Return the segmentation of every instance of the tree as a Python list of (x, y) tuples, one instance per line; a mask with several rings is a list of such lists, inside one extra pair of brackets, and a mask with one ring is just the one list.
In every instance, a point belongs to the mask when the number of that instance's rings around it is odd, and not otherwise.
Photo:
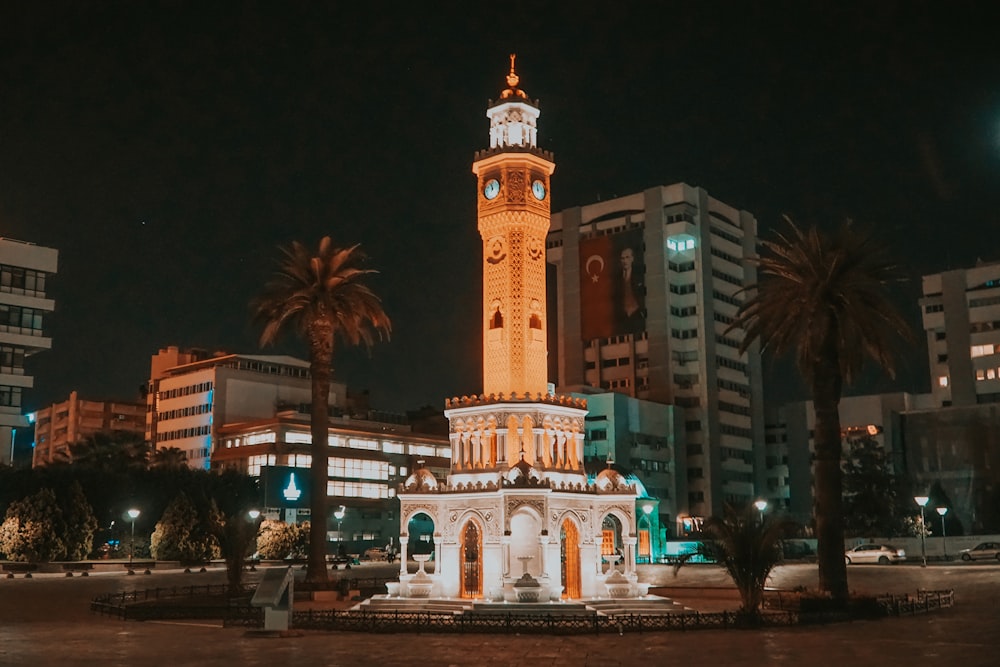
[(739, 352), (745, 353), (753, 342), (759, 339), (762, 350), (771, 350), (777, 355), (794, 352), (797, 365), (810, 387), (815, 411), (814, 446), (814, 512), (820, 588), (839, 600), (846, 600), (848, 593), (847, 572), (843, 555), (844, 527), (842, 506), (841, 431), (839, 407), (843, 386), (856, 378), (868, 358), (892, 376), (894, 368), (892, 339), (897, 336), (911, 338), (906, 323), (887, 298), (886, 283), (896, 277), (898, 271), (872, 237), (857, 231), (848, 220), (830, 235), (813, 228), (805, 232), (786, 217), (791, 232), (777, 235), (777, 241), (762, 241), (763, 251), (758, 260), (758, 283), (745, 289), (752, 296), (741, 306), (733, 323), (726, 329), (743, 328), (746, 333)]
[(62, 503), (62, 514), (65, 519), (63, 532), (66, 552), (65, 556), (66, 560), (83, 560), (92, 552), (94, 536), (98, 528), (98, 522), (79, 482), (74, 479)]
[(850, 537), (894, 536), (906, 532), (902, 518), (909, 514), (903, 506), (904, 499), (909, 500), (902, 487), (901, 482), (894, 474), (881, 444), (869, 436), (847, 438), (847, 453), (843, 465), (843, 501), (845, 521), (845, 534)]
[(732, 579), (740, 594), (741, 600), (740, 612), (748, 620), (752, 622), (758, 619), (763, 598), (764, 587), (772, 569), (782, 560), (782, 540), (792, 534), (797, 525), (789, 520), (769, 516), (762, 519), (755, 505), (750, 504), (740, 510), (726, 504), (724, 516), (720, 517), (709, 517), (704, 523), (703, 532), (709, 539), (701, 543), (695, 551), (683, 555), (675, 566), (675, 575), (683, 564), (696, 555), (700, 555), (724, 568)]
[(200, 516), (197, 508), (185, 492), (180, 492), (167, 507), (157, 524), (150, 539), (151, 554), (154, 558), (162, 560), (176, 560), (186, 563), (196, 563), (218, 558), (220, 554), (218, 541), (213, 533), (212, 524), (217, 523), (219, 517), (210, 515), (207, 520)]
[(310, 523), (290, 524), (279, 521), (264, 521), (261, 525), (257, 538), (257, 550), (261, 558), (270, 559), (300, 558), (308, 555)]
[(150, 445), (140, 434), (124, 431), (101, 431), (88, 436), (69, 446), (69, 455), (65, 456), (66, 462), (71, 462), (76, 466), (92, 468), (104, 472), (119, 472), (147, 467)]
[(337, 249), (329, 237), (323, 237), (315, 254), (299, 242), (293, 242), (290, 248), (283, 248), (277, 275), (254, 305), (254, 320), (263, 327), (260, 339), (261, 346), (271, 345), (289, 329), (306, 341), (309, 349), (311, 380), (311, 431), (313, 452), (310, 477), (312, 489), (310, 504), (312, 520), (306, 581), (327, 582), (326, 553), (329, 502), (325, 491), (328, 479), (328, 458), (325, 453), (329, 430), (329, 396), (335, 335), (348, 344), (371, 346), (376, 336), (389, 335), (390, 324), (379, 299), (362, 281), (374, 271), (359, 267), (364, 259), (357, 246)]
[(57, 503), (55, 493), (46, 487), (33, 495), (12, 503), (7, 510), (4, 521), (0, 528), (0, 549), (10, 560), (32, 562), (46, 562), (63, 558), (67, 548), (61, 536), (63, 524), (62, 512)]
[(157, 448), (152, 454), (150, 458), (150, 468), (169, 469), (175, 469), (187, 467), (187, 456), (185, 451), (176, 447), (167, 447), (165, 448)]

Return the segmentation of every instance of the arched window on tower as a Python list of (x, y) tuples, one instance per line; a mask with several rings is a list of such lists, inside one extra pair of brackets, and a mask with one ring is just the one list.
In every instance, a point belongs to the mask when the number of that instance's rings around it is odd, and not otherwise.
[(503, 317), (498, 306), (491, 318), (490, 323), (490, 329), (498, 329), (503, 327)]
[(542, 324), (540, 316), (536, 313), (532, 313), (529, 320), (529, 326), (531, 329), (535, 329), (542, 330)]

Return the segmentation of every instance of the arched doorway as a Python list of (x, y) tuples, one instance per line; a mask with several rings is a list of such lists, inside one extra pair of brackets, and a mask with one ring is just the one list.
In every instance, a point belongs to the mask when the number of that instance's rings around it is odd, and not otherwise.
[(561, 578), (563, 589), (562, 597), (576, 599), (581, 598), (581, 575), (579, 545), (579, 531), (575, 523), (567, 518), (563, 522), (560, 532)]
[(470, 520), (466, 524), (461, 533), (461, 568), (460, 597), (465, 598), (473, 598), (482, 597), (482, 535), (480, 529), (474, 521)]
[(621, 523), (616, 516), (610, 514), (605, 516), (602, 522), (602, 535), (601, 554), (603, 562), (611, 562), (615, 559), (608, 557), (618, 556), (618, 563), (622, 562), (624, 554)]
[(407, 556), (412, 559), (413, 555), (418, 554), (435, 554), (435, 545), (433, 537), (434, 529), (434, 523), (432, 519), (428, 514), (421, 512), (411, 517), (407, 525), (407, 533), (409, 536), (409, 541), (407, 545)]

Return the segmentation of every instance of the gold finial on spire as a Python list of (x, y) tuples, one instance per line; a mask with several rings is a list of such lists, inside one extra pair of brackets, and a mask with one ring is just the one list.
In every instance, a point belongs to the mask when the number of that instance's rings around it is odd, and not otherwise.
[(516, 88), (519, 81), (519, 78), (515, 71), (515, 64), (516, 54), (511, 53), (509, 57), (511, 65), (510, 71), (506, 78), (508, 85), (512, 88)]

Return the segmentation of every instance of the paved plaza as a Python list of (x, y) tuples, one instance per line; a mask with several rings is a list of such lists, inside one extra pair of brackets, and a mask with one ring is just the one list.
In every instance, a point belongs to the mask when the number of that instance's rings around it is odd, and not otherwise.
[[(1000, 565), (951, 563), (929, 566), (854, 566), (849, 569), (851, 590), (873, 593), (913, 593), (919, 588), (956, 590), (956, 607), (915, 617), (766, 630), (721, 630), (589, 636), (384, 634), (306, 632), (296, 637), (272, 638), (256, 636), (240, 628), (224, 628), (216, 621), (166, 622), (127, 622), (90, 613), (88, 601), (101, 593), (139, 588), (223, 582), (224, 574), (220, 568), (204, 573), (160, 572), (147, 576), (129, 576), (119, 573), (95, 574), (87, 578), (52, 575), (0, 580), (0, 665), (37, 665), (131, 667), (226, 665), (397, 666), (424, 664), (436, 667), (456, 665), (567, 665), (596, 666), (659, 664), (734, 666), (754, 665), (863, 666), (954, 665), (964, 667), (994, 666), (1000, 663)], [(668, 566), (639, 566), (641, 579), (674, 586), (711, 586), (728, 584), (720, 569), (710, 566), (686, 566), (675, 579)], [(795, 564), (778, 567), (771, 580), (775, 588), (816, 587), (816, 565)], [(706, 611), (718, 608), (719, 601), (706, 602)], [(696, 596), (683, 602), (698, 609)], [(357, 576), (371, 576), (364, 568), (357, 568)]]

